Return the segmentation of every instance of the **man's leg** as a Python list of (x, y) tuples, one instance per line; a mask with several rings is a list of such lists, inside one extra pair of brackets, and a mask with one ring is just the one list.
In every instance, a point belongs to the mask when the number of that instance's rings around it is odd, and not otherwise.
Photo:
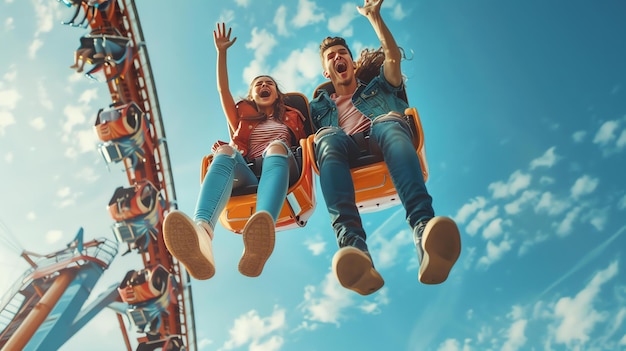
[(335, 232), (340, 249), (333, 258), (333, 269), (341, 285), (363, 295), (368, 295), (380, 289), (384, 283), (383, 279), (375, 269), (365, 241), (366, 237), (355, 201), (354, 185), (350, 171), (350, 158), (358, 156), (358, 148), (355, 142), (339, 128), (325, 128), (317, 133), (315, 139), (315, 148), (316, 158), (320, 172), (320, 183), (333, 228)]
[(399, 196), (405, 208), (407, 221), (413, 229), (414, 240), (420, 264), (419, 279), (424, 284), (439, 284), (446, 280), (452, 267), (460, 255), (461, 244), (458, 228), (452, 219), (445, 217), (435, 217), (431, 197), (426, 189), (418, 156), (412, 143), (410, 133), (401, 120), (394, 119), (394, 115), (390, 114), (373, 120), (372, 135), (378, 143)]

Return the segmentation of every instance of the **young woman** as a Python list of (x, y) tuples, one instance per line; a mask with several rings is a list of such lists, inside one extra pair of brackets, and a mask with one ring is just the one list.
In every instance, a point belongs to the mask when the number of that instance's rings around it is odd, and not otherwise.
[[(230, 198), (233, 187), (258, 183), (256, 213), (252, 215), (243, 230), (244, 251), (239, 264), (239, 271), (246, 276), (255, 277), (260, 275), (267, 260), (273, 251), (275, 239), (275, 222), (281, 210), (289, 184), (289, 162), (295, 162), (290, 147), (306, 136), (303, 122), (304, 118), (300, 112), (284, 104), (284, 97), (273, 78), (265, 75), (257, 77), (251, 82), (247, 98), (236, 103), (229, 89), (227, 66), (227, 49), (235, 43), (236, 37), (231, 40), (231, 30), (221, 23), (214, 32), (214, 40), (217, 51), (217, 84), (223, 109), (227, 118), (231, 139), (230, 143), (218, 146), (214, 152), (214, 157), (202, 184), (193, 219), (179, 211), (173, 211), (165, 218), (163, 226), (164, 241), (170, 253), (180, 261), (195, 279), (210, 279), (216, 271), (212, 250), (213, 233), (218, 218)], [(263, 157), (262, 173), (259, 181), (247, 164), (247, 160)]]

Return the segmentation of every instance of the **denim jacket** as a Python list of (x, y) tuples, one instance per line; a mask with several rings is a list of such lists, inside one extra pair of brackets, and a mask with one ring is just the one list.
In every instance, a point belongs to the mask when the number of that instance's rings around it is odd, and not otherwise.
[[(403, 114), (405, 109), (409, 107), (407, 102), (398, 97), (397, 93), (405, 88), (403, 84), (398, 87), (393, 87), (385, 78), (383, 72), (383, 66), (381, 66), (379, 75), (371, 80), (369, 84), (360, 83), (352, 97), (352, 101), (355, 107), (368, 118), (373, 119), (380, 115), (386, 114), (393, 111)], [(338, 113), (336, 105), (328, 93), (325, 89), (319, 89), (317, 97), (310, 102), (311, 115), (313, 123), (316, 129), (327, 126), (338, 126)]]

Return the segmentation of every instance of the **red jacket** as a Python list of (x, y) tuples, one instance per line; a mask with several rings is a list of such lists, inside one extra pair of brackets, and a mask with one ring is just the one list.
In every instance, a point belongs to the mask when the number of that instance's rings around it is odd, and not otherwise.
[[(240, 121), (236, 131), (232, 134), (232, 141), (244, 157), (248, 152), (250, 134), (258, 124), (266, 119), (265, 115), (257, 111), (255, 107), (248, 101), (242, 100), (236, 104), (238, 114)], [(306, 131), (304, 127), (304, 117), (300, 111), (286, 105), (286, 110), (284, 115), (281, 120), (291, 131), (296, 138), (296, 142), (307, 137)]]

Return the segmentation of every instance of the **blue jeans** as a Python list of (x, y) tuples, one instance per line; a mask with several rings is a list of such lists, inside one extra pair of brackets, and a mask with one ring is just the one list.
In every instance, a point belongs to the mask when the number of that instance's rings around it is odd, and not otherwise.
[[(320, 183), (322, 191), (339, 246), (343, 248), (348, 238), (357, 235), (365, 239), (366, 237), (355, 201), (354, 185), (350, 171), (350, 160), (359, 157), (359, 148), (355, 141), (340, 128), (336, 127), (326, 127), (318, 131), (315, 138), (315, 153), (320, 173)], [(411, 140), (410, 132), (398, 121), (384, 115), (374, 119), (369, 135), (378, 143), (391, 176), (394, 185), (406, 212), (406, 220), (412, 228), (420, 221), (434, 217), (431, 197), (428, 193), (425, 185), (419, 160)]]
[(194, 221), (205, 221), (214, 229), (218, 218), (231, 197), (233, 187), (258, 184), (256, 211), (268, 211), (275, 222), (280, 213), (289, 185), (289, 160), (294, 157), (290, 150), (287, 155), (276, 154), (264, 155), (262, 173), (259, 181), (248, 165), (246, 161), (239, 151), (234, 150), (233, 156), (218, 152), (213, 159), (202, 184), (195, 211)]

